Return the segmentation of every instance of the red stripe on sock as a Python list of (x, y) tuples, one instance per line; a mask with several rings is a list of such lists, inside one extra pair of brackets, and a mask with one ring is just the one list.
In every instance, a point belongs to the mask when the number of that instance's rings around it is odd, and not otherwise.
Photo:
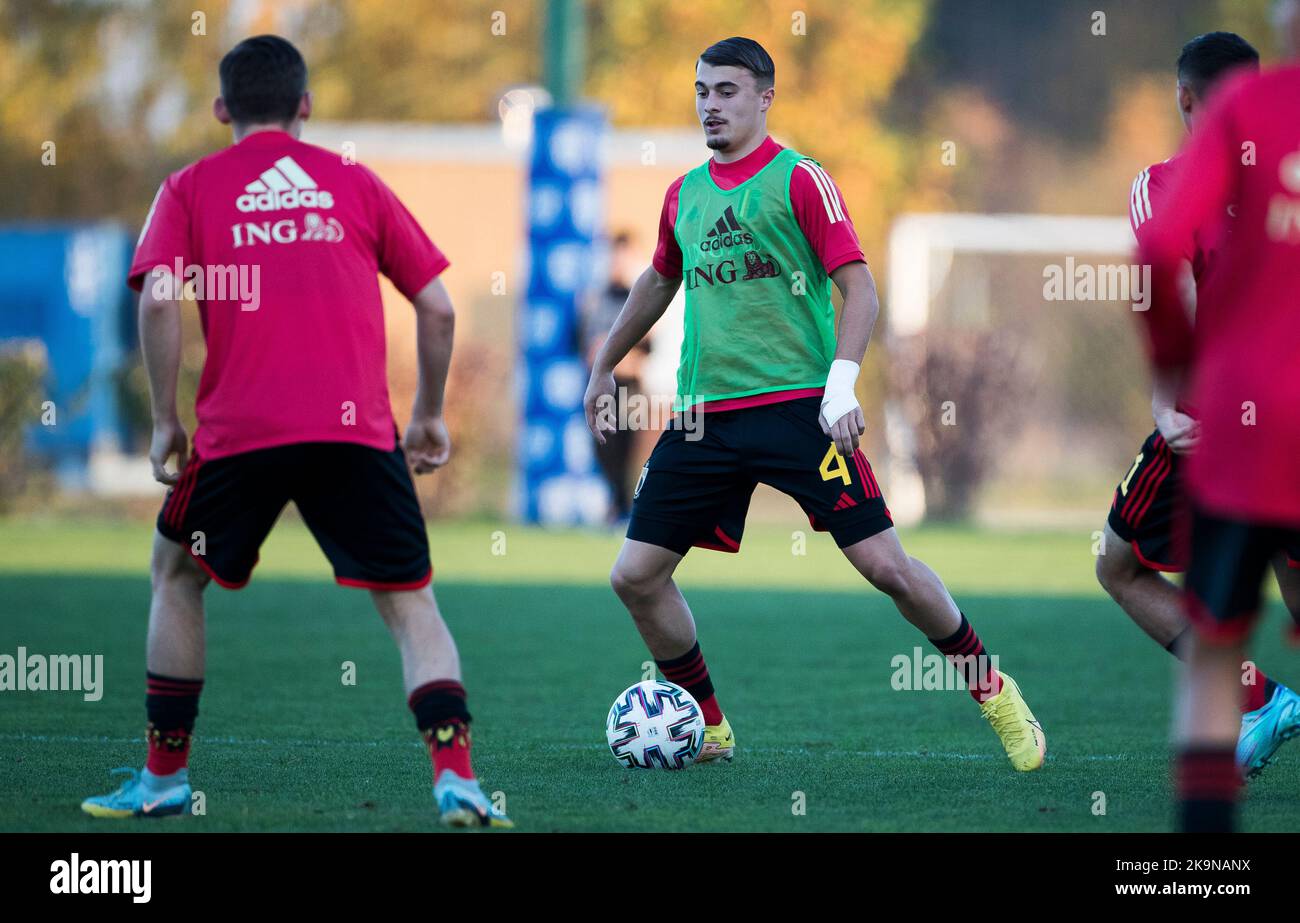
[(1234, 800), (1242, 783), (1240, 771), (1236, 763), (1235, 752), (1231, 747), (1220, 751), (1184, 752), (1178, 757), (1176, 767), (1176, 787), (1180, 797), (1185, 800)]
[(983, 646), (980, 640), (977, 636), (972, 636), (965, 645), (946, 652), (954, 656), (968, 656), (975, 655), (982, 652)]
[(1242, 706), (1243, 713), (1257, 710), (1267, 704), (1266, 691), (1268, 680), (1262, 671), (1257, 671), (1254, 683), (1245, 687), (1246, 692)]
[(704, 662), (702, 657), (698, 656), (686, 663), (673, 665), (668, 667), (661, 667), (661, 670), (667, 675), (678, 675), (695, 670), (702, 666)]
[(667, 681), (689, 690), (691, 687), (701, 685), (708, 676), (707, 670), (703, 670), (696, 674), (693, 674), (689, 677), (664, 677)]
[(147, 685), (151, 688), (161, 688), (200, 691), (204, 681), (202, 679), (194, 680), (173, 680), (156, 677), (147, 677)]
[(160, 686), (152, 684), (147, 684), (146, 690), (148, 694), (169, 695), (192, 695), (196, 696), (200, 694), (202, 690), (201, 684), (197, 686), (190, 687), (174, 686)]
[(463, 684), (458, 681), (449, 679), (441, 679), (426, 683), (414, 689), (408, 697), (408, 706), (413, 708), (416, 702), (429, 693), (439, 691), (449, 692), (457, 695), (461, 698), (467, 698), (467, 694)]
[(958, 652), (964, 647), (970, 643), (975, 633), (973, 628), (968, 621), (965, 632), (955, 641), (944, 645), (935, 644), (941, 652), (946, 654)]

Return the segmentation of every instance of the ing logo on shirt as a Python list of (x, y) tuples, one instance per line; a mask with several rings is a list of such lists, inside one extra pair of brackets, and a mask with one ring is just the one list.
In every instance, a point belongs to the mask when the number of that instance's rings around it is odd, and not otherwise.
[(342, 240), (344, 236), (343, 226), (335, 217), (323, 218), (314, 212), (310, 212), (305, 215), (303, 220), (304, 228), (300, 236), (301, 240), (332, 242), (337, 242)]
[(310, 212), (303, 217), (302, 227), (293, 219), (282, 219), (278, 221), (240, 222), (231, 226), (233, 245), (236, 249), (257, 244), (290, 244), (299, 241), (337, 243), (344, 238), (344, 227), (335, 217), (322, 218), (318, 213)]

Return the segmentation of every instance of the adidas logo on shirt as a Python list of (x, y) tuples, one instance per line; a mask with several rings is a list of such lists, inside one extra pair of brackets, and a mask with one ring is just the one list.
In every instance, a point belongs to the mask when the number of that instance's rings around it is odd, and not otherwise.
[(752, 245), (754, 236), (742, 228), (735, 215), (732, 206), (728, 206), (721, 217), (717, 219), (714, 227), (707, 234), (705, 239), (700, 245), (702, 252), (717, 252), (723, 249), (743, 245)]
[(313, 208), (328, 209), (333, 207), (334, 199), (330, 192), (318, 189), (316, 182), (288, 155), (279, 159), (256, 180), (246, 185), (245, 192), (236, 199), (236, 207), (243, 212), (262, 212), (298, 208)]

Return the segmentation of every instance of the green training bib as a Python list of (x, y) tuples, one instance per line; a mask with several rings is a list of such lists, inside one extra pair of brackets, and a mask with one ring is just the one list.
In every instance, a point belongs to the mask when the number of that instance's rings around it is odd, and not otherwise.
[(730, 191), (717, 187), (705, 163), (688, 173), (681, 184), (674, 232), (683, 256), (683, 279), (685, 286), (685, 330), (678, 373), (676, 411), (698, 403), (780, 391), (824, 386), (835, 349), (834, 313), (828, 276), (797, 222), (788, 196), (792, 172), (804, 156), (785, 148), (757, 174)]

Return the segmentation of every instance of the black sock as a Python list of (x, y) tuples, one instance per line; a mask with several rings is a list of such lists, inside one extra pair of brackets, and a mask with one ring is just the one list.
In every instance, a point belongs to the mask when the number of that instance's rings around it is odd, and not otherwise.
[(146, 715), (147, 721), (146, 737), (148, 748), (146, 767), (153, 775), (164, 776), (170, 775), (187, 766), (192, 734), (198, 712), (198, 703), (203, 684), (203, 679), (185, 679), (165, 676), (147, 671)]
[(471, 719), (466, 702), (466, 691), (461, 683), (449, 679), (429, 682), (414, 690), (408, 698), (408, 704), (415, 717), (418, 730), (424, 735), (440, 725), (458, 721), (467, 725)]
[(927, 639), (960, 670), (972, 697), (981, 702), (1000, 691), (1001, 685), (992, 661), (980, 639), (964, 613), (960, 613), (961, 621), (956, 631), (944, 639)]
[(656, 666), (667, 680), (684, 688), (700, 705), (707, 724), (714, 725), (721, 723), (722, 713), (716, 699), (714, 687), (697, 641), (688, 652), (678, 657), (664, 660), (656, 660)]
[(443, 771), (449, 769), (462, 778), (473, 778), (470, 753), (472, 744), (470, 728), (471, 717), (466, 704), (466, 692), (462, 684), (452, 678), (428, 682), (414, 690), (408, 698), (408, 704), (415, 717), (418, 728), (429, 749), (435, 781)]

